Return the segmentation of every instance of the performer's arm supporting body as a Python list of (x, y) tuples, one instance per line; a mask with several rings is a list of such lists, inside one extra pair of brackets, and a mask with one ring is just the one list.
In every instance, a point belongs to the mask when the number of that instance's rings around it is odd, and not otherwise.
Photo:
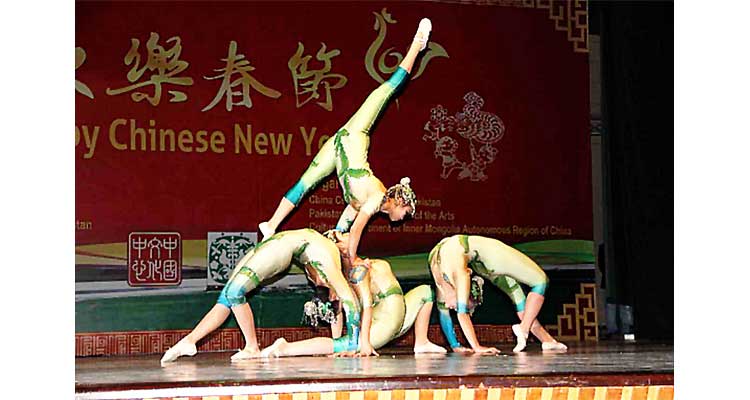
[(438, 287), (438, 305), (441, 327), (454, 352), (462, 352), (466, 351), (460, 344), (456, 337), (449, 309), (455, 307), (460, 326), (473, 351), (477, 353), (490, 354), (496, 354), (500, 351), (493, 347), (482, 346), (477, 339), (473, 324), (469, 312), (469, 308), (471, 281), (471, 272), (467, 265), (468, 260), (462, 247), (455, 243), (444, 239), (431, 252), (429, 258), (430, 270)]

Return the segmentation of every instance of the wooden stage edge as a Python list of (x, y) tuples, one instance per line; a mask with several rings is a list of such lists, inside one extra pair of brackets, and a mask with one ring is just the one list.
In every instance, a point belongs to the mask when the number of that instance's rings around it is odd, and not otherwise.
[[(288, 395), (290, 400), (325, 400), (325, 393), (337, 394), (330, 400), (351, 400), (342, 398), (341, 393), (365, 393), (372, 392), (379, 395), (371, 400), (408, 400), (412, 396), (401, 397), (405, 392), (418, 393), (412, 400), (492, 400), (487, 391), (493, 389), (502, 389), (503, 396), (493, 400), (526, 398), (547, 399), (610, 399), (673, 399), (674, 376), (670, 373), (608, 373), (604, 374), (554, 374), (531, 376), (468, 376), (362, 378), (346, 380), (338, 379), (326, 379), (255, 382), (251, 385), (241, 381), (166, 382), (108, 385), (76, 385), (76, 397), (82, 399), (104, 399), (123, 398), (228, 400), (233, 399), (264, 400), (281, 400)], [(441, 393), (448, 395), (461, 390), (459, 397), (448, 396), (444, 398)], [(366, 397), (347, 396), (354, 400), (370, 400)], [(505, 397), (509, 390), (513, 391), (513, 397)], [(552, 396), (533, 396), (535, 392)], [(589, 391), (597, 396), (590, 397), (586, 395)], [(631, 397), (623, 396), (629, 392), (633, 392)], [(386, 398), (380, 396), (391, 391)], [(464, 394), (469, 389), (471, 396)], [(613, 397), (614, 392), (621, 394)]]

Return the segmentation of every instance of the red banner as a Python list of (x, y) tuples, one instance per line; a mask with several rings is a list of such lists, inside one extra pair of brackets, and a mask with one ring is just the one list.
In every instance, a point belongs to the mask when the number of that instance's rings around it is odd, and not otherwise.
[[(555, 239), (592, 239), (586, 8), (585, 2), (500, 1), (495, 5), (447, 2), (275, 2), (271, 3), (157, 2), (76, 2), (76, 246), (126, 243), (131, 232), (178, 232), (183, 241), (205, 240), (207, 232), (255, 231), (258, 223), (269, 218), (282, 197), (304, 171), (325, 139), (345, 123), (372, 90), (391, 74), (408, 48), (421, 17), (429, 17), (434, 25), (429, 47), (417, 60), (408, 85), (382, 115), (371, 136), (369, 160), (374, 173), (388, 187), (408, 175), (418, 198), (416, 219), (393, 225), (383, 217), (373, 218), (360, 245), (361, 253), (371, 255), (404, 254), (429, 250), (441, 237), (458, 232), (482, 234), (513, 243)], [(334, 173), (281, 225), (280, 230), (310, 227), (321, 231), (333, 227), (344, 206)]]

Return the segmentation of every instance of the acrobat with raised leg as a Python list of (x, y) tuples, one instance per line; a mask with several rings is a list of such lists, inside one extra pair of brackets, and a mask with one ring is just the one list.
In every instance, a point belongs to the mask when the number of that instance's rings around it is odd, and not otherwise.
[[(309, 191), (335, 170), (342, 189), (344, 199), (348, 205), (342, 214), (335, 228), (342, 232), (351, 232), (351, 238), (348, 249), (354, 264), (358, 264), (357, 250), (361, 235), (370, 218), (378, 212), (386, 213), (392, 221), (402, 220), (408, 214), (413, 215), (415, 211), (413, 204), (399, 204), (392, 201), (386, 196), (386, 189), (382, 182), (374, 175), (369, 165), (368, 156), (371, 128), (396, 92), (407, 80), (417, 56), (426, 46), (432, 27), (429, 19), (422, 19), (409, 50), (392, 76), (369, 95), (357, 112), (330, 138), (326, 141), (302, 176), (285, 194), (271, 218), (259, 224), (259, 228), (264, 237), (273, 234), (277, 228), (302, 200)], [(401, 179), (400, 187), (411, 190), (409, 179)]]

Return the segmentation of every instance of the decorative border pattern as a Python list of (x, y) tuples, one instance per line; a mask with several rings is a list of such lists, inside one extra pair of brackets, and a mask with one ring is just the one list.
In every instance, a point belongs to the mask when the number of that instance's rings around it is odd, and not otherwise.
[[(161, 331), (134, 331), (112, 332), (79, 333), (75, 335), (75, 357), (123, 355), (161, 354), (190, 332), (190, 330), (163, 330)], [(283, 337), (290, 341), (295, 341), (324, 336), (330, 336), (330, 329), (326, 327), (317, 328), (307, 327), (291, 327), (289, 328), (259, 328), (255, 330), (262, 348), (269, 345), (278, 337)], [(215, 331), (199, 343), (198, 350), (202, 352), (207, 351), (230, 351), (240, 349), (245, 345), (241, 332), (238, 328), (228, 328)], [(479, 341), (485, 343), (511, 343), (515, 341), (510, 325), (475, 325), (476, 334)], [(447, 346), (447, 343), (438, 325), (431, 325), (428, 330), (428, 337), (436, 344)], [(413, 328), (407, 334), (393, 342), (390, 346), (413, 346), (414, 340)], [(455, 328), (460, 331), (460, 326)]]
[(234, 395), (146, 398), (150, 400), (328, 400), (533, 400), (582, 400), (586, 399), (599, 400), (674, 400), (674, 385), (667, 386), (607, 386), (585, 387), (528, 387), (524, 388), (450, 389), (377, 390), (361, 391), (289, 393), (257, 395)]
[(575, 294), (575, 304), (563, 304), (563, 314), (557, 316), (557, 324), (545, 326), (549, 333), (557, 339), (562, 340), (585, 341), (598, 341), (598, 315), (596, 307), (597, 302), (596, 293), (596, 285), (593, 283), (580, 283), (580, 293)]
[(556, 31), (563, 31), (567, 33), (567, 40), (572, 43), (574, 52), (581, 53), (589, 53), (588, 34), (588, 0), (523, 0), (524, 7), (530, 7), (547, 10), (549, 19), (554, 21)]
[(544, 10), (548, 11), (548, 18), (553, 21), (557, 31), (564, 31), (567, 35), (567, 40), (573, 44), (573, 51), (577, 53), (589, 53), (588, 22), (588, 0), (425, 0), (443, 3), (450, 3), (493, 6), (499, 6), (521, 8), (530, 8)]

